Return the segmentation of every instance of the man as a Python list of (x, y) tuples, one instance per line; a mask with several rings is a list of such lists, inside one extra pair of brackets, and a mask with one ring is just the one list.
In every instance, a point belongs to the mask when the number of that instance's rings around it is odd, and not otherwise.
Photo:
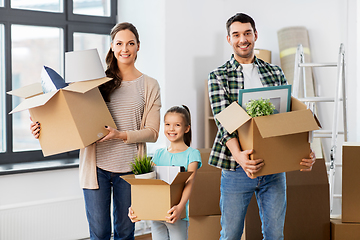
[[(210, 155), (209, 164), (217, 167), (222, 168), (220, 206), (222, 214), (221, 219), (221, 240), (239, 240), (243, 234), (244, 220), (248, 205), (254, 192), (259, 206), (259, 212), (262, 223), (262, 231), (265, 239), (283, 239), (283, 232), (286, 208), (286, 182), (285, 173), (274, 174), (253, 178), (252, 174), (258, 172), (264, 164), (263, 159), (250, 160), (249, 156), (254, 151), (241, 149), (236, 132), (230, 135), (217, 120), (218, 132)], [(226, 24), (227, 32), (227, 40), (234, 50), (230, 60), (209, 74), (208, 84), (209, 88), (209, 94), (212, 110), (214, 115), (222, 111), (233, 102), (237, 100), (240, 89), (274, 86), (288, 84), (280, 67), (265, 62), (254, 55), (254, 46), (258, 36), (254, 20), (246, 14), (238, 13), (229, 19)], [(310, 171), (315, 161), (315, 153), (310, 153), (310, 159), (303, 159), (300, 164), (308, 167), (305, 171)]]

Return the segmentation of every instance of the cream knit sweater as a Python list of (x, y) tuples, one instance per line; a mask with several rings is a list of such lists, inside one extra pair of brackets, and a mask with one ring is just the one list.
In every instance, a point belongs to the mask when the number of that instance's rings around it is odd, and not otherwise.
[[(138, 153), (139, 156), (146, 154), (146, 142), (155, 142), (158, 138), (160, 123), (160, 110), (161, 106), (160, 93), (160, 88), (158, 82), (154, 79), (144, 74), (145, 102), (144, 111), (141, 123), (140, 130), (134, 131), (127, 131), (127, 141), (124, 143), (138, 143), (139, 148)], [(95, 143), (85, 148), (80, 150), (79, 174), (80, 182), (80, 187), (88, 189), (97, 189), (99, 188), (97, 180), (96, 167), (96, 148)]]

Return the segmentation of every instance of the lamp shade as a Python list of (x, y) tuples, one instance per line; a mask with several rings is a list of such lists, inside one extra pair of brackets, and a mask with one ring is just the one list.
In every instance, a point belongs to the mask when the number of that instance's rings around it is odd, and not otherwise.
[(67, 83), (71, 82), (75, 82), (91, 80), (102, 78), (106, 77), (104, 71), (97, 49), (90, 49), (88, 50), (74, 51), (65, 53), (65, 80)]

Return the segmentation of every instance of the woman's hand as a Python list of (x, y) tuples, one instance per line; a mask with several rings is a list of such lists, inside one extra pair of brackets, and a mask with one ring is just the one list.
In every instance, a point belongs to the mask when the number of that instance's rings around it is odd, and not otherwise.
[(136, 216), (135, 216), (131, 206), (130, 206), (128, 210), (129, 210), (128, 215), (128, 216), (133, 223), (136, 222), (141, 221), (136, 219), (138, 217)]
[(109, 131), (109, 133), (104, 137), (97, 142), (102, 142), (113, 139), (118, 139), (127, 140), (127, 134), (125, 132), (121, 132), (109, 126), (105, 126), (105, 129)]
[(37, 122), (34, 123), (30, 117), (31, 122), (30, 125), (30, 130), (33, 135), (36, 139), (38, 139), (40, 135), (40, 124), (41, 123)]
[(308, 167), (309, 168), (302, 169), (299, 171), (311, 171), (312, 169), (313, 164), (315, 163), (316, 159), (315, 153), (311, 150), (311, 152), (309, 156), (309, 159), (302, 159), (302, 162), (301, 160), (300, 165)]
[(168, 223), (174, 223), (178, 220), (180, 219), (182, 211), (183, 211), (184, 207), (180, 207), (179, 205), (176, 205), (172, 207), (167, 213), (172, 215), (166, 217)]

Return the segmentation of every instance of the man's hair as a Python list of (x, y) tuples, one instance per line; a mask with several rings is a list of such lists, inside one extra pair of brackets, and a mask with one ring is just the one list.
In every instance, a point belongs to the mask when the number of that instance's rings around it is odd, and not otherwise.
[(226, 27), (228, 35), (230, 36), (230, 27), (232, 23), (237, 22), (246, 23), (250, 23), (255, 33), (256, 31), (255, 22), (249, 15), (242, 13), (238, 13), (231, 17), (230, 17), (226, 23)]

